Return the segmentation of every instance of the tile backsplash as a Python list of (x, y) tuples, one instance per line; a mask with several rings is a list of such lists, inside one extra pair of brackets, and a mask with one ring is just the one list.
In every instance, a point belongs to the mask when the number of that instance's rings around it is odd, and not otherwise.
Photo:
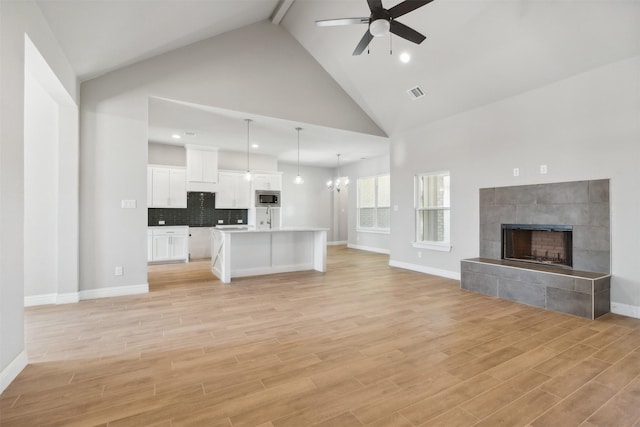
[[(188, 192), (187, 199), (187, 208), (148, 208), (148, 226), (167, 225), (186, 225), (194, 227), (210, 227), (216, 225), (225, 225), (242, 223), (247, 224), (247, 209), (215, 209), (215, 194), (204, 192)], [(222, 223), (218, 222), (222, 219)], [(164, 220), (164, 224), (160, 223)]]

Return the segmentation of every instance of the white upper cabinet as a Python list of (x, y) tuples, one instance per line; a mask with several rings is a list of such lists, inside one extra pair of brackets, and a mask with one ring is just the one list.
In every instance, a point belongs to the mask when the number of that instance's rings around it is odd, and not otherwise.
[(250, 182), (245, 179), (245, 172), (233, 171), (220, 171), (218, 175), (219, 183), (219, 190), (216, 194), (215, 199), (215, 206), (219, 209), (248, 209), (250, 206)]
[(217, 148), (201, 146), (186, 145), (187, 169), (187, 189), (191, 191), (210, 191), (215, 190), (214, 184), (218, 183), (218, 152)]
[(187, 208), (187, 203), (186, 176), (186, 172), (185, 168), (150, 165), (147, 172), (147, 203), (148, 207), (173, 208)]
[(282, 186), (281, 183), (281, 173), (277, 172), (270, 173), (268, 172), (257, 172), (252, 174), (252, 193), (256, 190), (276, 190), (280, 191)]

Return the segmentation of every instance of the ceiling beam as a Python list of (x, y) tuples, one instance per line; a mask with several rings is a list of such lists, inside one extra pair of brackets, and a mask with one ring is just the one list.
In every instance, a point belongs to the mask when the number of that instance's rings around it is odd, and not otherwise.
[(281, 0), (277, 6), (273, 14), (271, 19), (273, 24), (279, 25), (281, 21), (284, 17), (292, 4), (293, 4), (294, 0)]

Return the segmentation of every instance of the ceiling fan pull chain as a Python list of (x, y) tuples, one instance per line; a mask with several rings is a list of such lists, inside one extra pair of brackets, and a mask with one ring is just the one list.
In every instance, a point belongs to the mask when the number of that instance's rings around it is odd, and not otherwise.
[(392, 55), (392, 37), (391, 33), (389, 33), (390, 47), (390, 55)]

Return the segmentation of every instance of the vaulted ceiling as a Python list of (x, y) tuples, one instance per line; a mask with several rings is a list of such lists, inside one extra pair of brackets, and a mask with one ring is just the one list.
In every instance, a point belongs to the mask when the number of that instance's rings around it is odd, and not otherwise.
[[(135, 62), (235, 29), (263, 20), (270, 19), (287, 30), (387, 134), (392, 136), (409, 129), (525, 92), (609, 63), (640, 55), (640, 1), (603, 0), (436, 0), (398, 19), (428, 37), (422, 44), (416, 45), (394, 36), (377, 38), (372, 41), (369, 51), (357, 56), (350, 55), (368, 26), (317, 27), (313, 21), (323, 19), (369, 16), (366, 0), (121, 0), (39, 0), (38, 4), (80, 79), (86, 80)], [(414, 101), (406, 91), (418, 85), (427, 95)], [(411, 61), (405, 64), (398, 60), (401, 52), (410, 53)], [(401, 2), (397, 0), (383, 0), (384, 7), (389, 8)]]

